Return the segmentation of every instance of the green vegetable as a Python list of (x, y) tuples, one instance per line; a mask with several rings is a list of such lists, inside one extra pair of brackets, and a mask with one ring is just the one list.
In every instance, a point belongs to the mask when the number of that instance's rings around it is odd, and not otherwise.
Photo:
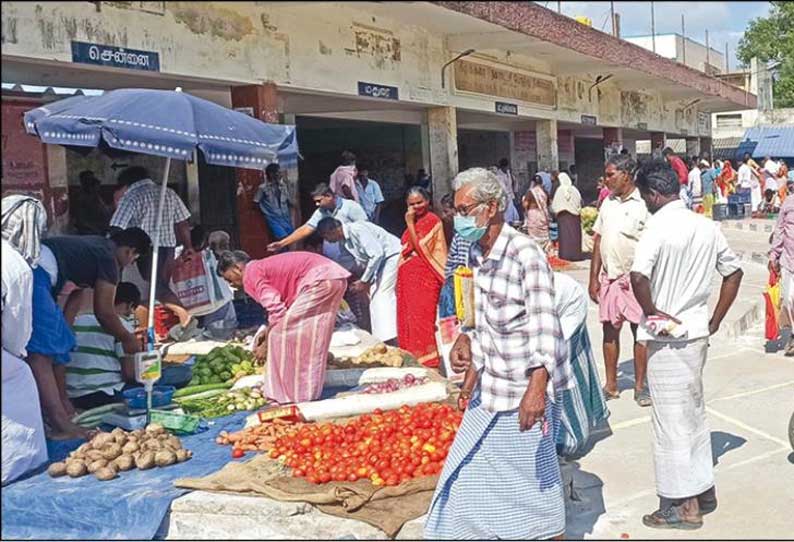
[(230, 388), (229, 384), (221, 383), (187, 387), (177, 390), (172, 397), (176, 398), (190, 396), (199, 393), (212, 390), (216, 390), (220, 389), (225, 390)]
[(106, 414), (112, 412), (119, 405), (123, 405), (123, 403), (114, 403), (112, 404), (105, 405), (88, 410), (76, 416), (72, 419), (73, 423), (78, 424), (78, 425), (87, 420), (91, 420), (95, 418), (102, 418)]

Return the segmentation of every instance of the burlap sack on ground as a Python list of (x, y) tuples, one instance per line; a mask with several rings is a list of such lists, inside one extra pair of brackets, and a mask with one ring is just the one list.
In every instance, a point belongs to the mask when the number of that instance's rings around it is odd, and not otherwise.
[(416, 478), (395, 487), (376, 487), (366, 480), (354, 482), (332, 482), (320, 485), (310, 483), (302, 478), (294, 478), (286, 474), (286, 470), (277, 462), (261, 455), (249, 461), (240, 463), (230, 463), (217, 472), (204, 478), (184, 478), (174, 481), (177, 487), (195, 490), (220, 491), (263, 495), (276, 500), (307, 502), (317, 506), (321, 511), (335, 516), (359, 520), (382, 530), (393, 539), (406, 522), (424, 515), (427, 511), (438, 480), (438, 476)]

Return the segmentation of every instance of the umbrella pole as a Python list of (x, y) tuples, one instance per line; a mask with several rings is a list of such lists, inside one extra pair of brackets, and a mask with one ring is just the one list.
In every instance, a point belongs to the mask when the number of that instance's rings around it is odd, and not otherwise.
[(157, 214), (155, 239), (152, 239), (152, 261), (150, 277), (147, 335), (148, 345), (148, 351), (153, 351), (155, 343), (154, 320), (154, 311), (157, 280), (159, 247), (159, 235), (162, 225), (164, 204), (167, 188), (167, 182), (170, 168), (171, 158), (167, 158), (165, 164)]

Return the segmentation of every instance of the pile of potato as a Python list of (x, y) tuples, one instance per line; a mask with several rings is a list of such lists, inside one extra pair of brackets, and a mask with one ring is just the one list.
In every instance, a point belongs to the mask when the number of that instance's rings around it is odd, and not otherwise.
[(74, 479), (89, 474), (94, 474), (96, 478), (102, 481), (112, 480), (117, 477), (119, 471), (127, 471), (135, 468), (146, 470), (156, 466), (163, 467), (188, 460), (192, 457), (192, 452), (183, 448), (179, 438), (170, 434), (160, 424), (151, 424), (144, 429), (127, 432), (118, 427), (109, 433), (102, 431), (69, 455), (65, 462), (57, 462), (50, 465), (47, 473), (53, 477), (68, 475)]
[(381, 342), (367, 350), (358, 356), (352, 358), (330, 359), (329, 363), (341, 368), (382, 367), (402, 367), (404, 360), (401, 351), (397, 348), (389, 347)]

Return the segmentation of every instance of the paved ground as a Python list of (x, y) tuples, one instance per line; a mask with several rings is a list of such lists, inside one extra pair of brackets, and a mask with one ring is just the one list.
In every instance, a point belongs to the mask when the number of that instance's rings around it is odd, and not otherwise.
[[(568, 506), (568, 538), (631, 538), (700, 539), (790, 538), (794, 532), (794, 456), (787, 440), (787, 424), (794, 408), (794, 359), (764, 353), (762, 334), (763, 302), (761, 297), (767, 276), (763, 261), (768, 244), (770, 222), (760, 220), (754, 229), (749, 221), (722, 224), (731, 245), (744, 259), (745, 279), (739, 297), (712, 343), (705, 373), (706, 397), (715, 458), (719, 510), (706, 517), (703, 529), (694, 532), (656, 531), (643, 527), (640, 517), (656, 508), (651, 447), (650, 410), (638, 407), (632, 400), (633, 375), (630, 331), (624, 329), (619, 384), (624, 393), (619, 400), (608, 402), (611, 413), (608, 427), (599, 432), (594, 449), (574, 465), (574, 498)], [(349, 539), (381, 538), (384, 534), (364, 524), (328, 516), (307, 505), (276, 502), (261, 498), (195, 492), (175, 501), (161, 535), (170, 538), (326, 538)], [(600, 343), (602, 337), (595, 307), (591, 307), (587, 322), (600, 368), (603, 364)], [(421, 539), (423, 518), (408, 523), (399, 534), (399, 539)], [(588, 275), (585, 264), (570, 273), (584, 283)], [(715, 276), (714, 304), (720, 280)]]
[[(762, 222), (755, 231), (729, 223), (722, 226), (732, 247), (743, 255), (745, 278), (739, 297), (718, 335), (713, 338), (705, 373), (707, 408), (712, 435), (719, 506), (718, 510), (705, 518), (705, 526), (697, 532), (657, 531), (642, 526), (641, 516), (654, 510), (658, 502), (655, 495), (649, 410), (638, 407), (632, 400), (633, 374), (630, 332), (624, 329), (620, 370), (620, 388), (626, 390), (620, 399), (608, 403), (611, 413), (609, 428), (602, 431), (594, 449), (576, 465), (574, 484), (576, 495), (568, 510), (568, 538), (616, 538), (626, 535), (632, 538), (712, 539), (717, 538), (790, 538), (794, 532), (794, 455), (787, 439), (788, 421), (794, 410), (794, 361), (779, 354), (765, 354), (763, 346), (763, 307), (761, 295), (767, 277), (765, 268), (760, 262), (767, 249), (769, 233)], [(596, 356), (600, 364), (603, 358), (599, 348), (601, 337), (593, 307), (588, 322)], [(580, 271), (573, 274), (583, 278), (584, 272)]]

